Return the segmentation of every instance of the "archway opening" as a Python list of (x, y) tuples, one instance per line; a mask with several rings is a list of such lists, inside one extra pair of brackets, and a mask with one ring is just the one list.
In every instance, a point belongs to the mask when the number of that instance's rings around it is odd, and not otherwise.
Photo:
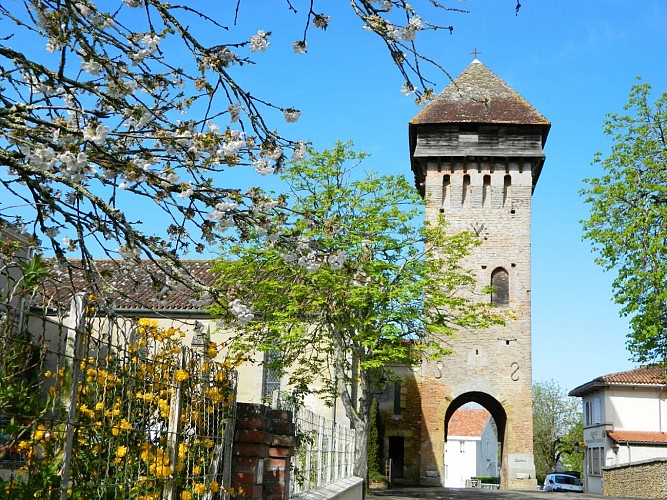
[(503, 448), (507, 419), (506, 412), (500, 403), (490, 395), (480, 392), (470, 392), (457, 397), (449, 406), (445, 415), (444, 429), (445, 429), (444, 483), (445, 487), (464, 487), (470, 485), (469, 481), (481, 477), (488, 478), (497, 477), (503, 485)]

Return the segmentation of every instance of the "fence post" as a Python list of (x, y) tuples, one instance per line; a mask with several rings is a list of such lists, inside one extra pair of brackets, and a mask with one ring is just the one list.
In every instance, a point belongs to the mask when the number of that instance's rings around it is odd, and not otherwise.
[[(174, 474), (178, 455), (178, 445), (180, 421), (182, 402), (182, 383), (174, 376), (171, 396), (166, 448), (170, 461), (170, 465), (173, 472), (166, 481), (163, 488), (163, 500), (171, 500), (175, 498), (175, 494), (176, 482), (174, 478)], [(179, 361), (176, 369), (183, 369), (185, 365), (186, 346), (182, 346), (180, 352)]]
[(70, 465), (73, 447), (73, 438), (75, 427), (77, 393), (81, 370), (81, 344), (85, 329), (85, 310), (87, 306), (87, 298), (85, 293), (78, 293), (72, 297), (68, 321), (65, 349), (65, 362), (70, 364), (71, 372), (71, 380), (69, 393), (63, 401), (68, 413), (67, 418), (63, 456), (63, 462), (61, 470), (61, 487), (60, 500), (66, 500), (69, 483)]
[(317, 429), (318, 436), (317, 449), (317, 482), (316, 486), (321, 486), (322, 484), (323, 466), (324, 468), (323, 459), (323, 451), (325, 418), (323, 416), (319, 416), (318, 420)]

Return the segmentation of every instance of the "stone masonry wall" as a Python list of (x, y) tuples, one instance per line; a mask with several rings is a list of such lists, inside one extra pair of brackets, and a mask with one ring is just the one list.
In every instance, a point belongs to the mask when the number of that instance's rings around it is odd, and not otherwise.
[(653, 460), (611, 467), (603, 469), (603, 494), (607, 496), (645, 498), (667, 498), (667, 459), (657, 459)]

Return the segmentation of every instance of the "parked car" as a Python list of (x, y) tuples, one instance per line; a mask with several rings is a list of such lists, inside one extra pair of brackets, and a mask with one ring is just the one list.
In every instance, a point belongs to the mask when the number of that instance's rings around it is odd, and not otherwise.
[(577, 477), (565, 474), (553, 473), (546, 476), (544, 484), (544, 490), (558, 492), (583, 492), (584, 491), (582, 483)]

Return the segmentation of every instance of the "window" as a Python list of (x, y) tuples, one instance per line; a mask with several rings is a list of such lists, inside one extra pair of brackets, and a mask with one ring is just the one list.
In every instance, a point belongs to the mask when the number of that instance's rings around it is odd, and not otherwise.
[(465, 174), (463, 177), (462, 206), (468, 206), (470, 203), (472, 186), (471, 185), (471, 178), (469, 174)]
[(595, 397), (585, 402), (584, 409), (584, 421), (586, 426), (596, 425), (602, 422), (601, 415), (601, 403), (599, 397)]
[(586, 451), (586, 468), (588, 475), (592, 475), (597, 476), (601, 475), (602, 461), (604, 457), (604, 448), (597, 447), (595, 448), (588, 448)]
[(449, 208), (450, 204), (451, 184), (450, 175), (443, 175), (443, 189), (442, 198), (443, 202), (442, 204), (442, 208)]
[(393, 388), (393, 411), (394, 415), (401, 415), (401, 406), (402, 408), (401, 401), (401, 389), (402, 389), (400, 381), (395, 381)]
[(483, 180), (482, 204), (483, 208), (489, 205), (491, 192), (491, 175), (484, 175)]
[(279, 357), (279, 351), (275, 350), (270, 350), (265, 353), (264, 366), (264, 384), (262, 396), (265, 401), (273, 401), (274, 393), (280, 390), (281, 374), (279, 370), (275, 369), (273, 366)]
[(511, 193), (511, 177), (509, 174), (504, 176), (503, 202), (503, 206), (505, 206), (510, 197)]
[(492, 272), (491, 279), (491, 285), (493, 289), (491, 296), (491, 304), (498, 306), (505, 306), (509, 305), (509, 273), (503, 268), (497, 268)]

